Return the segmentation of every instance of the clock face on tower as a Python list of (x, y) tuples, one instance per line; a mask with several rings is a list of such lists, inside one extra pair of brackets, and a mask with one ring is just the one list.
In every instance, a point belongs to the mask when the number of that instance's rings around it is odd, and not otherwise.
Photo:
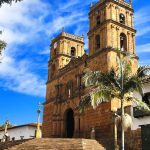
[(57, 47), (57, 42), (55, 42), (54, 45), (54, 49), (58, 48)]

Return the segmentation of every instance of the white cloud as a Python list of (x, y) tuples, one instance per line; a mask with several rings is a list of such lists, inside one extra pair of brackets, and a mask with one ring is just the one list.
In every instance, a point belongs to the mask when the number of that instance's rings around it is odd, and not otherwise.
[(140, 53), (150, 53), (150, 43), (145, 43), (147, 44), (139, 45), (137, 47), (137, 52)]
[(150, 65), (150, 59), (145, 59), (147, 60), (139, 61), (139, 63), (141, 66)]
[[(40, 96), (45, 97), (45, 82), (43, 78), (40, 74), (34, 72), (35, 68), (30, 67), (33, 66), (37, 66), (38, 69), (40, 65), (45, 69), (45, 62), (47, 65), (47, 60), (41, 64), (33, 64), (39, 62), (35, 62), (30, 58), (26, 57), (26, 54), (32, 53), (32, 49), (20, 49), (19, 44), (30, 45), (36, 46), (39, 42), (43, 43), (43, 37), (41, 37), (41, 33), (46, 35), (44, 38), (50, 38), (56, 33), (60, 31), (62, 27), (68, 27), (79, 24), (88, 20), (87, 16), (85, 11), (76, 9), (70, 9), (80, 1), (77, 0), (73, 2), (68, 1), (64, 6), (70, 12), (64, 16), (62, 16), (65, 10), (63, 7), (53, 8), (50, 3), (45, 3), (40, 0), (24, 0), (23, 2), (17, 3), (10, 6), (4, 4), (0, 10), (0, 27), (3, 31), (1, 38), (5, 40), (9, 44), (5, 52), (3, 62), (0, 66), (0, 80), (1, 78), (0, 86), (7, 89), (31, 95)], [(44, 45), (42, 49), (45, 49), (43, 50), (34, 51), (35, 55), (41, 54), (45, 54), (49, 55), (49, 49)], [(21, 53), (25, 54), (23, 58), (18, 59), (18, 55), (23, 54)], [(50, 18), (50, 22), (45, 22), (45, 18)], [(57, 8), (57, 13), (56, 11)]]
[(35, 41), (39, 31), (43, 30), (43, 21), (44, 17), (48, 14), (48, 6), (40, 1), (41, 0), (24, 0), (23, 2), (17, 3), (10, 6), (8, 5), (3, 5), (1, 9), (0, 10), (0, 27), (3, 31), (1, 38), (5, 40), (6, 41), (8, 45), (6, 50), (5, 51), (2, 62), (0, 65), (0, 77), (1, 79), (0, 86), (4, 88), (22, 93), (23, 93), (36, 96), (45, 97), (45, 81), (37, 74), (33, 73), (32, 69), (28, 67), (33, 63), (33, 62), (28, 59), (25, 55), (23, 59), (19, 59), (15, 56), (20, 53), (26, 51), (21, 49), (15, 45), (20, 44), (27, 44), (35, 42)]
[(150, 54), (150, 43), (145, 43), (147, 44), (138, 45), (137, 48), (137, 53), (138, 53), (140, 57), (139, 62), (140, 65), (150, 65), (149, 52)]
[(31, 62), (29, 62), (26, 60), (22, 60), (18, 63), (16, 63), (16, 59), (15, 61), (12, 57), (7, 56), (9, 55), (4, 55), (4, 57), (3, 61), (0, 66), (0, 77), (6, 80), (4, 80), (0, 82), (0, 86), (8, 89), (11, 90), (31, 95), (43, 97), (45, 96), (45, 81), (40, 79), (37, 75), (29, 71), (28, 65), (29, 67)]
[(136, 12), (135, 13), (135, 25), (137, 29), (137, 37), (139, 37), (149, 33), (150, 31), (149, 22), (150, 24), (150, 17), (149, 12), (150, 8), (148, 5), (147, 7), (140, 9)]

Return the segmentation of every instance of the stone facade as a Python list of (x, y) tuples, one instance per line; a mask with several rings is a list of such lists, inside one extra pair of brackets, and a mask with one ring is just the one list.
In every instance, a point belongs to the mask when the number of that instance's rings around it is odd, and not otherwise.
[[(138, 57), (136, 56), (135, 37), (136, 30), (134, 29), (133, 20), (133, 12), (131, 1), (128, 3), (123, 0), (113, 1), (115, 0), (100, 0), (95, 5), (91, 6), (89, 16), (90, 24), (90, 28), (88, 33), (89, 43), (89, 56), (85, 54), (84, 49), (84, 41), (83, 37), (76, 36), (63, 31), (59, 36), (52, 40), (51, 47), (51, 57), (49, 63), (49, 72), (48, 76), (46, 96), (46, 100), (44, 108), (43, 123), (43, 137), (74, 137), (91, 138), (91, 131), (94, 126), (95, 130), (95, 135), (96, 139), (100, 141), (102, 145), (108, 149), (112, 149), (113, 141), (113, 115), (111, 110), (113, 105), (112, 103), (102, 103), (95, 111), (91, 108), (87, 108), (83, 114), (81, 114), (75, 109), (78, 105), (83, 95), (90, 91), (83, 86), (82, 79), (83, 73), (87, 68), (93, 70), (100, 70), (104, 72), (109, 71), (112, 67), (116, 67), (116, 49), (120, 49), (122, 52), (122, 54), (129, 52), (135, 56), (132, 61), (132, 65), (133, 71), (137, 71), (138, 61)], [(71, 134), (72, 130), (74, 132)]]

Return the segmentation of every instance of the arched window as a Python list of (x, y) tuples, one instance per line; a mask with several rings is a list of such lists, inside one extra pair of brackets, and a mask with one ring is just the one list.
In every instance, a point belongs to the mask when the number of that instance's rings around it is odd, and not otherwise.
[(71, 47), (71, 56), (75, 56), (76, 55), (76, 51), (75, 47)]
[(73, 82), (71, 81), (69, 81), (66, 86), (66, 94), (67, 98), (71, 98), (73, 94)]
[(98, 16), (97, 15), (96, 20), (97, 25), (100, 25), (101, 21), (100, 20), (100, 16)]
[(125, 34), (123, 33), (121, 33), (120, 36), (120, 47), (121, 51), (127, 51), (127, 38)]
[(125, 24), (125, 18), (124, 14), (120, 14), (119, 19), (120, 17), (120, 23)]
[(96, 45), (96, 49), (99, 49), (100, 47), (100, 35), (96, 35), (95, 39), (96, 43), (95, 47)]

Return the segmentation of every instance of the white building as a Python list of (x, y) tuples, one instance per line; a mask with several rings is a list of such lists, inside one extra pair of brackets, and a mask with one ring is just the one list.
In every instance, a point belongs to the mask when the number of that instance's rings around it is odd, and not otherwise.
[[(142, 129), (140, 130), (139, 130), (141, 135), (142, 149), (143, 150), (150, 150), (150, 114), (138, 109), (137, 107), (133, 107), (133, 109), (131, 109), (132, 119), (133, 122), (132, 125), (131, 129), (133, 130)], [(134, 95), (136, 97), (143, 100), (146, 103), (150, 106), (150, 77), (144, 80), (144, 95), (142, 98), (141, 95), (139, 93), (135, 92)]]
[[(17, 126), (12, 127), (7, 130), (8, 135), (10, 138), (11, 141), (13, 137), (15, 140), (26, 139), (34, 138), (35, 137), (35, 133), (37, 125), (36, 123), (30, 123), (32, 124), (28, 124)], [(4, 130), (0, 130), (0, 139), (2, 139), (4, 135)]]
[[(139, 110), (135, 107), (132, 109), (132, 120), (133, 122), (132, 126), (132, 130), (136, 130), (136, 129), (140, 128), (141, 125), (150, 125), (150, 114), (147, 114)], [(143, 100), (145, 102), (150, 106), (150, 77), (144, 80), (144, 89), (143, 93), (144, 91), (144, 95), (142, 98), (141, 95), (139, 93), (135, 92), (134, 95), (136, 97)]]

